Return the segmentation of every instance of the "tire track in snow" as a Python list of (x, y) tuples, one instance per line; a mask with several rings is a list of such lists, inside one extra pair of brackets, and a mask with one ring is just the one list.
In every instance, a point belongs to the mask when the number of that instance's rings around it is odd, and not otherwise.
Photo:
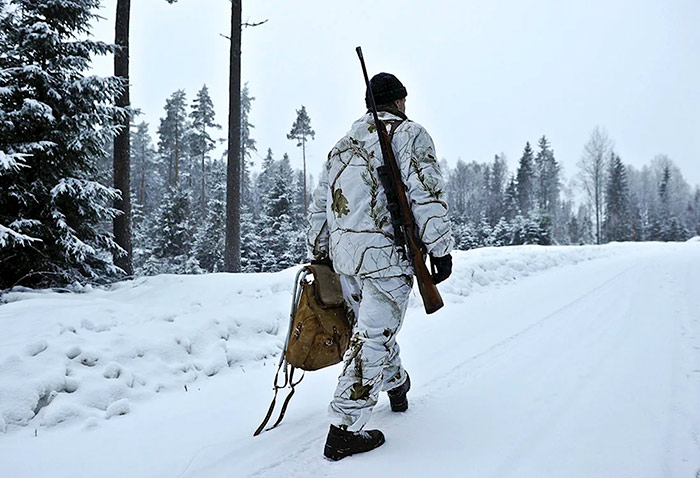
[(543, 327), (553, 320), (562, 315), (566, 310), (587, 299), (592, 295), (605, 288), (619, 279), (632, 270), (638, 267), (637, 264), (627, 268), (600, 284), (530, 325), (482, 351), (469, 357), (444, 373), (425, 383), (426, 387), (434, 392), (438, 392), (452, 387), (457, 383), (451, 379), (461, 371), (475, 367), (479, 367), (479, 363), (483, 361), (495, 354), (500, 355), (510, 348), (514, 347), (516, 341), (530, 333)]

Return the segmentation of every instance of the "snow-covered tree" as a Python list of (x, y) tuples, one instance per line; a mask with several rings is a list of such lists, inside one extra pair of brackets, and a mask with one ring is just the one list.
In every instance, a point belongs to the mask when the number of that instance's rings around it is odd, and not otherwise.
[(257, 151), (256, 140), (251, 137), (251, 130), (255, 126), (248, 121), (252, 103), (256, 99), (250, 95), (247, 82), (241, 92), (241, 136), (240, 140), (241, 156), (241, 203), (246, 210), (250, 210), (250, 203), (249, 198), (251, 186), (251, 169), (253, 165), (251, 158), (251, 152)]
[(560, 167), (555, 158), (554, 154), (546, 137), (542, 136), (538, 143), (539, 150), (534, 160), (536, 181), (535, 194), (537, 207), (542, 213), (547, 214), (553, 221), (556, 217), (556, 214), (559, 203), (560, 185)]
[(508, 171), (506, 162), (505, 155), (496, 155), (490, 169), (490, 173), (488, 177), (486, 197), (486, 214), (490, 225), (495, 226), (504, 215), (505, 191)]
[(219, 272), (224, 270), (224, 256), (225, 227), (226, 165), (224, 161), (212, 161), (207, 181), (210, 186), (207, 213), (197, 231), (194, 242), (193, 250), (201, 268), (209, 272)]
[(100, 225), (112, 220), (118, 212), (110, 205), (119, 196), (116, 191), (97, 182), (97, 158), (104, 156), (105, 144), (113, 138), (126, 111), (113, 105), (122, 84), (117, 78), (103, 78), (86, 74), (93, 56), (111, 53), (113, 46), (85, 38), (100, 2), (96, 0), (73, 0), (69, 2), (50, 0), (16, 0), (10, 5), (0, 0), (0, 229), (0, 264), (4, 271), (0, 280), (0, 289), (15, 285), (38, 286), (61, 285), (74, 281), (98, 280), (116, 271), (111, 261), (111, 253), (119, 249), (113, 239)]
[(625, 167), (618, 154), (611, 153), (609, 172), (606, 189), (606, 206), (603, 227), (604, 238), (608, 241), (624, 241), (632, 239), (632, 225), (630, 220), (629, 207), (629, 194)]
[(578, 163), (580, 170), (579, 176), (585, 192), (592, 209), (594, 216), (595, 233), (596, 243), (600, 245), (602, 238), (602, 224), (605, 200), (604, 192), (605, 188), (605, 181), (606, 159), (609, 155), (612, 148), (612, 142), (604, 129), (596, 127), (591, 134), (589, 139), (584, 147), (584, 151), (582, 156)]
[(161, 186), (161, 179), (156, 168), (156, 152), (153, 146), (153, 141), (149, 132), (149, 126), (146, 122), (142, 122), (137, 125), (136, 129), (131, 135), (131, 177), (132, 193), (145, 213), (151, 211), (155, 205), (155, 193)]
[(194, 233), (194, 227), (191, 221), (191, 197), (184, 187), (172, 187), (164, 197), (160, 206), (153, 233), (154, 243), (154, 255), (151, 260), (160, 262), (156, 265), (147, 261), (145, 267), (150, 268), (149, 273), (155, 273), (166, 272), (179, 273), (198, 272), (191, 261), (193, 257), (191, 253)]
[(527, 142), (520, 160), (516, 175), (516, 181), (518, 204), (520, 212), (525, 215), (529, 214), (533, 209), (535, 205), (535, 177), (533, 151), (529, 142)]
[(206, 216), (206, 181), (205, 164), (208, 158), (208, 154), (215, 148), (215, 140), (211, 137), (210, 132), (213, 129), (221, 129), (221, 126), (215, 123), (215, 113), (213, 104), (206, 85), (204, 85), (197, 95), (193, 102), (190, 117), (192, 121), (192, 129), (190, 139), (193, 157), (199, 158), (201, 167), (200, 172), (201, 177), (200, 198), (200, 210), (202, 219)]
[(158, 129), (159, 141), (158, 145), (159, 149), (159, 154), (168, 161), (168, 168), (167, 172), (168, 186), (171, 187), (178, 185), (181, 167), (181, 163), (185, 157), (187, 143), (186, 139), (188, 136), (190, 126), (187, 120), (186, 105), (186, 95), (184, 90), (176, 90), (166, 101), (165, 109), (166, 115), (161, 121)]

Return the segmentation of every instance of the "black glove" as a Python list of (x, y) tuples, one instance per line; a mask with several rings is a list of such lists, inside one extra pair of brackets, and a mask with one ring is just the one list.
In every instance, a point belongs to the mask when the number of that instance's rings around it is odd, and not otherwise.
[(430, 254), (430, 259), (432, 270), (432, 277), (435, 284), (442, 282), (450, 276), (452, 271), (452, 256), (449, 254), (441, 257), (435, 257)]
[(334, 270), (332, 261), (329, 256), (325, 255), (323, 257), (319, 258), (315, 258), (311, 261), (311, 265), (323, 265), (327, 266), (332, 270)]

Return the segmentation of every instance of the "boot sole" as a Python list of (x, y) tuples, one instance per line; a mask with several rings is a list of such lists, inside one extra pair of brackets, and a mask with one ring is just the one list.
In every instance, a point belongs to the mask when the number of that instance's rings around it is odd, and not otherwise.
[(325, 446), (324, 451), (324, 457), (329, 460), (334, 461), (338, 461), (349, 456), (356, 454), (367, 452), (377, 448), (385, 443), (385, 438), (382, 436), (380, 441), (373, 447), (369, 449), (355, 452), (352, 452), (348, 449), (333, 449), (328, 446)]

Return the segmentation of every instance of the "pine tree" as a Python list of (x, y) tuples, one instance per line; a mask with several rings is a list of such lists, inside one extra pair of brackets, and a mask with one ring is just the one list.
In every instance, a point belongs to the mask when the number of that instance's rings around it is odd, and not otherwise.
[(179, 184), (180, 169), (181, 163), (185, 155), (186, 140), (189, 128), (186, 111), (186, 96), (184, 90), (177, 90), (166, 101), (165, 109), (166, 115), (161, 121), (158, 129), (159, 141), (158, 145), (160, 155), (168, 160), (168, 170), (167, 175), (169, 187), (173, 187)]
[(315, 136), (315, 131), (311, 128), (310, 119), (303, 104), (300, 110), (296, 110), (297, 117), (292, 126), (290, 133), (286, 134), (288, 139), (297, 141), (297, 147), (302, 147), (304, 184), (303, 183), (304, 197), (304, 216), (307, 217), (308, 201), (308, 191), (306, 185), (306, 179), (307, 175), (305, 151), (305, 147), (309, 137), (312, 141)]
[(100, 2), (96, 0), (74, 0), (68, 3), (49, 0), (15, 0), (10, 7), (5, 1), (0, 2), (0, 150), (0, 263), (4, 271), (0, 280), (0, 289), (15, 285), (38, 286), (64, 285), (73, 281), (98, 280), (116, 271), (105, 253), (119, 250), (111, 235), (100, 225), (113, 219), (118, 212), (110, 204), (118, 197), (116, 191), (97, 182), (97, 158), (104, 155), (105, 144), (116, 135), (117, 126), (126, 116), (126, 110), (114, 106), (114, 99), (122, 85), (118, 79), (86, 76), (93, 55), (112, 53), (114, 48), (101, 42), (84, 40)]
[[(113, 228), (115, 241), (122, 250), (114, 255), (114, 263), (124, 271), (128, 277), (133, 274), (131, 207), (130, 148), (131, 117), (127, 114), (121, 121), (121, 127), (114, 139), (113, 146), (113, 183), (115, 188), (121, 192), (114, 202), (114, 207), (122, 213), (113, 218)], [(129, 61), (129, 50), (130, 0), (117, 0), (115, 27), (115, 41), (116, 49), (114, 55), (114, 75), (122, 80), (123, 86), (115, 98), (116, 107), (130, 108)]]
[(203, 85), (202, 89), (198, 93), (191, 107), (190, 117), (192, 121), (192, 129), (191, 138), (192, 154), (200, 159), (201, 168), (200, 209), (202, 218), (206, 217), (206, 181), (205, 164), (209, 154), (215, 147), (215, 142), (212, 138), (208, 130), (215, 129), (221, 129), (221, 126), (215, 123), (215, 113), (212, 100), (209, 94), (207, 86)]
[(153, 194), (159, 187), (159, 176), (156, 170), (155, 150), (153, 146), (153, 141), (149, 133), (149, 125), (145, 122), (141, 122), (131, 136), (131, 165), (132, 169), (131, 176), (132, 193), (145, 213), (153, 209), (155, 205), (155, 198)]
[(251, 152), (257, 151), (256, 144), (256, 140), (252, 138), (250, 130), (255, 126), (249, 122), (249, 115), (251, 108), (252, 102), (256, 99), (250, 95), (247, 82), (241, 92), (241, 136), (240, 140), (241, 156), (241, 203), (245, 209), (250, 209), (250, 205), (248, 197), (250, 194), (250, 171), (253, 165)]
[(529, 142), (527, 142), (520, 160), (516, 178), (517, 196), (519, 208), (522, 214), (526, 215), (534, 208), (535, 180), (535, 175), (533, 161), (533, 152)]

